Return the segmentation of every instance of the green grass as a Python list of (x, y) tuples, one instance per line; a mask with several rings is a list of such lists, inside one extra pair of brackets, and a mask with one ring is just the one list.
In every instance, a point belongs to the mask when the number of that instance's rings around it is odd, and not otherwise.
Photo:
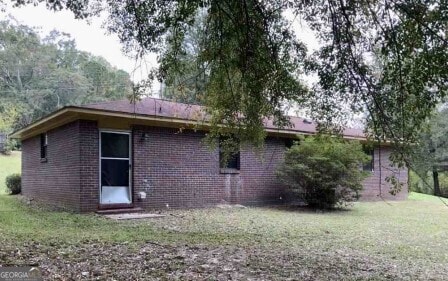
[[(167, 212), (166, 218), (134, 221), (114, 221), (94, 215), (82, 215), (63, 212), (54, 212), (27, 206), (14, 196), (0, 195), (0, 245), (7, 248), (24, 247), (23, 251), (35, 251), (35, 245), (40, 245), (45, 253), (60, 251), (66, 252), (67, 247), (84, 248), (91, 244), (99, 252), (106, 252), (117, 245), (126, 245), (126, 257), (131, 257), (150, 242), (165, 245), (167, 252), (180, 251), (178, 247), (186, 247), (196, 255), (205, 255), (214, 249), (226, 252), (223, 256), (234, 258), (236, 250), (254, 251), (258, 253), (246, 258), (252, 270), (268, 270), (268, 279), (283, 279), (289, 274), (317, 274), (322, 279), (358, 278), (385, 279), (445, 279), (443, 271), (448, 265), (448, 207), (433, 196), (411, 193), (408, 201), (392, 202), (357, 203), (351, 210), (328, 212), (272, 208), (178, 210)], [(78, 257), (84, 250), (72, 252), (75, 257), (67, 257), (66, 263), (74, 262), (78, 259), (95, 259), (89, 255)], [(15, 258), (3, 256), (4, 262), (15, 262)], [(38, 252), (27, 256), (44, 256), (48, 255)], [(190, 270), (186, 267), (179, 264), (179, 270)], [(173, 256), (171, 262), (176, 262), (178, 257)], [(203, 252), (200, 247), (205, 246), (208, 250)], [(0, 265), (3, 258), (0, 253)], [(129, 262), (121, 259), (121, 263)]]
[(6, 192), (5, 178), (9, 175), (13, 173), (20, 173), (21, 171), (21, 152), (19, 151), (13, 151), (10, 155), (6, 155), (0, 154), (0, 194), (5, 194)]
[[(93, 214), (85, 215), (51, 211), (33, 204), (29, 205), (19, 197), (1, 194), (5, 190), (4, 178), (11, 173), (20, 172), (20, 152), (15, 152), (10, 156), (0, 156), (0, 264), (13, 263), (25, 264), (37, 262), (47, 267), (46, 276), (50, 279), (55, 274), (61, 274), (69, 279), (81, 279), (74, 266), (80, 263), (86, 263), (104, 279), (130, 279), (127, 264), (133, 263), (136, 271), (134, 279), (141, 279), (149, 274), (164, 279), (217, 279), (231, 267), (239, 268), (237, 279), (249, 279), (283, 280), (288, 278), (332, 280), (371, 279), (405, 280), (426, 279), (442, 280), (447, 278), (444, 271), (448, 264), (448, 200), (412, 192), (407, 201), (358, 203), (347, 211), (317, 212), (304, 209), (270, 208), (169, 210), (163, 212), (168, 216), (158, 219), (131, 221), (114, 221)], [(150, 272), (145, 271), (147, 258), (152, 261)], [(219, 266), (209, 263), (219, 257)], [(203, 272), (195, 277), (191, 277), (196, 271)], [(230, 279), (225, 275), (222, 280)]]

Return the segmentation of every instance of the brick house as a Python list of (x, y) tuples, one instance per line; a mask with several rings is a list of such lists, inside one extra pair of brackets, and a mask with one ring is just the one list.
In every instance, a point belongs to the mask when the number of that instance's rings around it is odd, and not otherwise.
[[(201, 207), (223, 202), (247, 204), (282, 203), (288, 192), (276, 179), (275, 170), (283, 158), (286, 147), (298, 134), (315, 134), (315, 124), (300, 118), (291, 117), (294, 128), (278, 129), (270, 121), (266, 122), (267, 137), (263, 152), (257, 153), (250, 147), (241, 147), (238, 159), (229, 162), (227, 167), (221, 167), (219, 148), (211, 150), (202, 141), (207, 129), (206, 119), (200, 106), (182, 104), (151, 98), (147, 98), (134, 105), (126, 101), (105, 102), (78, 107), (72, 106), (65, 107), (34, 123), (16, 132), (11, 136), (22, 140), (22, 192), (24, 196), (76, 212), (90, 212), (102, 209), (139, 207), (144, 209), (172, 207)], [(402, 182), (407, 182), (407, 170), (401, 170), (391, 167), (388, 159), (391, 149), (387, 145), (373, 150), (373, 160), (370, 167), (372, 174), (364, 183), (362, 200), (403, 199), (407, 197), (407, 185), (395, 198), (388, 193), (389, 187), (384, 178), (395, 172)], [(348, 139), (365, 140), (361, 130), (348, 129), (343, 133)]]

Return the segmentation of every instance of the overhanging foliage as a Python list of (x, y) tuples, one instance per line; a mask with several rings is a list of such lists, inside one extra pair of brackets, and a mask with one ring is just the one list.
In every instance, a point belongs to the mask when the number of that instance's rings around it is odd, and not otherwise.
[[(205, 86), (206, 100), (214, 126), (210, 136), (215, 137), (221, 133), (218, 124), (226, 123), (232, 132), (239, 136), (240, 141), (261, 144), (264, 137), (263, 122), (265, 117), (273, 118), (279, 126), (289, 126), (282, 106), (288, 101), (294, 101), (303, 106), (310, 106), (315, 119), (319, 120), (324, 128), (341, 124), (343, 109), (348, 108), (353, 112), (368, 112), (368, 134), (377, 141), (390, 140), (400, 145), (415, 141), (422, 123), (434, 108), (446, 95), (448, 71), (447, 37), (446, 39), (448, 5), (444, 2), (433, 0), (361, 0), (292, 1), (286, 0), (207, 0), (176, 1), (160, 0), (145, 1), (79, 0), (38, 0), (54, 10), (69, 9), (79, 18), (88, 18), (106, 9), (109, 16), (106, 25), (109, 31), (117, 34), (127, 50), (141, 56), (148, 52), (163, 54), (160, 58), (160, 67), (149, 79), (157, 77), (161, 80), (166, 78), (168, 71), (182, 71), (178, 58), (185, 53), (183, 41), (187, 29), (194, 25), (198, 11), (206, 11), (203, 41), (195, 59), (198, 64), (205, 65), (209, 78)], [(310, 26), (320, 41), (321, 47), (309, 57), (304, 46), (295, 35), (289, 22), (282, 16), (285, 11), (291, 11)], [(319, 80), (312, 89), (306, 89), (299, 79), (304, 72), (317, 75)], [(15, 4), (19, 6), (36, 2), (29, 0), (14, 0)], [(394, 157), (396, 161), (407, 162), (406, 157)]]

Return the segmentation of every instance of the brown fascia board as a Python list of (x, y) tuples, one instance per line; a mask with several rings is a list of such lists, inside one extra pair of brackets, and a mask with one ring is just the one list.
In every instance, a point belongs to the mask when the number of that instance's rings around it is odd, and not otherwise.
[(58, 116), (66, 111), (70, 108), (72, 108), (70, 106), (66, 106), (46, 116), (41, 118), (21, 129), (15, 131), (9, 135), (10, 138), (19, 139), (21, 139), (21, 135), (25, 132), (37, 126), (41, 125), (57, 116)]
[[(209, 129), (209, 124), (204, 121), (184, 119), (174, 117), (158, 116), (141, 114), (101, 109), (97, 109), (75, 106), (66, 106), (40, 119), (25, 127), (14, 132), (10, 136), (11, 138), (22, 139), (25, 134), (26, 138), (33, 136), (32, 133), (27, 136), (27, 132), (40, 126), (44, 129), (52, 126), (45, 126), (48, 122), (57, 117), (68, 113), (89, 114), (101, 116), (120, 117), (151, 121), (158, 121), (162, 123), (166, 123), (177, 124), (181, 126), (190, 125), (195, 126), (199, 125)], [(296, 130), (289, 128), (278, 129), (266, 128), (266, 130), (269, 134), (280, 135), (287, 137), (294, 138), (298, 135), (313, 135), (316, 133), (306, 131)], [(344, 135), (343, 137), (347, 139), (366, 141), (366, 138), (358, 136)], [(78, 120), (83, 118), (74, 118)]]

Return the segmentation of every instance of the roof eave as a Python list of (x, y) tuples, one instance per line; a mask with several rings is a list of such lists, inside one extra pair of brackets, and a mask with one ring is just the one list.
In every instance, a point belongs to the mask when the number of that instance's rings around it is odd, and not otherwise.
[(19, 139), (21, 139), (21, 136), (26, 132), (35, 127), (43, 124), (48, 121), (49, 121), (57, 116), (61, 115), (70, 110), (70, 108), (77, 108), (73, 106), (66, 106), (56, 111), (55, 111), (48, 115), (30, 124), (25, 127), (15, 131), (9, 135), (10, 138)]
[[(197, 126), (198, 125), (208, 128), (209, 124), (203, 120), (193, 120), (162, 116), (156, 116), (109, 110), (74, 106), (66, 106), (54, 112), (47, 116), (42, 118), (23, 128), (14, 132), (10, 136), (11, 138), (20, 139), (25, 139), (33, 136), (32, 130), (41, 126), (45, 128), (45, 124), (52, 120), (65, 114), (73, 113), (72, 119), (79, 114), (88, 114), (100, 116), (120, 117), (151, 121), (158, 121), (163, 123), (172, 124)], [(312, 135), (316, 132), (305, 131), (283, 128), (284, 129), (266, 128), (267, 132), (272, 134), (293, 135)], [(349, 139), (365, 141), (366, 137), (358, 136), (344, 135), (344, 138)]]

